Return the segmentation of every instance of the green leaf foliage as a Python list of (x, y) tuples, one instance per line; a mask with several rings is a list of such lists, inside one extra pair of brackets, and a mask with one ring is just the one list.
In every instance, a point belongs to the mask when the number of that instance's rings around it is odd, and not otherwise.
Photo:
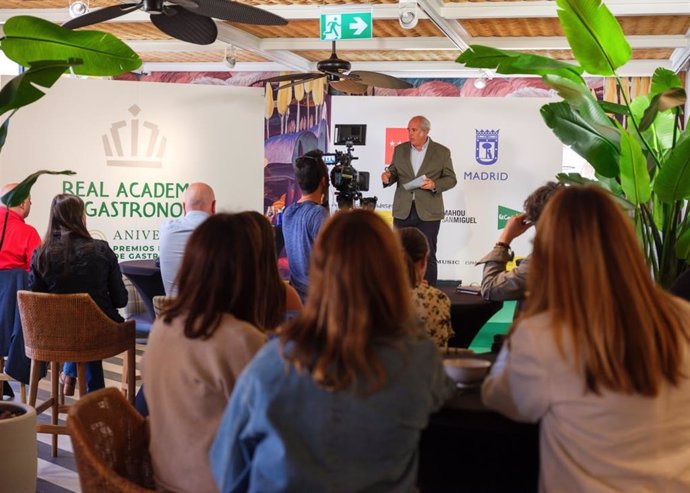
[(685, 260), (686, 262), (690, 262), (690, 227), (681, 233), (675, 245), (675, 251), (677, 258)]
[(73, 171), (69, 170), (57, 171), (41, 170), (30, 175), (17, 185), (16, 187), (0, 197), (0, 201), (9, 208), (18, 206), (30, 195), (31, 189), (39, 177), (44, 174), (59, 175), (72, 175), (77, 174)]
[(43, 97), (46, 93), (39, 88), (50, 88), (57, 80), (70, 66), (75, 66), (81, 62), (73, 60), (72, 61), (46, 61), (34, 62), (28, 70), (21, 74), (13, 78), (4, 86), (0, 92), (0, 115), (10, 110), (15, 110), (32, 103)]
[(582, 176), (580, 173), (571, 172), (569, 173), (559, 173), (555, 176), (559, 182), (570, 185), (600, 185), (597, 181)]
[(595, 128), (581, 116), (566, 102), (552, 103), (542, 106), (541, 113), (544, 120), (564, 144), (571, 146), (573, 150), (589, 162), (599, 174), (608, 177), (617, 176), (619, 171), (618, 166), (619, 151), (614, 143), (607, 139)]
[(683, 88), (675, 87), (654, 95), (649, 105), (646, 109), (639, 125), (640, 130), (643, 131), (648, 128), (653, 123), (657, 116), (657, 114), (676, 107), (684, 105), (687, 99), (686, 93)]
[(472, 45), (467, 49), (455, 61), (471, 68), (482, 68), (493, 69), (502, 74), (558, 75), (576, 81), (583, 81), (581, 75), (583, 68), (547, 57), (511, 51), (506, 51), (482, 45)]
[(626, 105), (618, 104), (607, 101), (597, 101), (600, 106), (605, 113), (610, 113), (618, 115), (626, 115), (626, 116), (630, 114), (630, 110)]
[(667, 69), (659, 67), (655, 71), (652, 77), (650, 92), (650, 96), (661, 93), (672, 88), (682, 88), (683, 86), (682, 82), (676, 73)]
[(690, 198), (690, 139), (685, 139), (674, 148), (659, 171), (654, 181), (654, 190), (662, 201), (668, 203), (678, 200)]
[(636, 139), (626, 131), (621, 131), (620, 178), (622, 188), (628, 200), (636, 205), (648, 202), (651, 196), (650, 178), (647, 169), (647, 160), (641, 149), (640, 145)]
[(601, 0), (556, 0), (560, 22), (575, 58), (586, 71), (593, 75), (613, 75), (616, 69), (628, 62), (632, 55), (632, 51), (617, 20)]
[(59, 26), (43, 19), (29, 16), (16, 16), (8, 19), (4, 26), (4, 36), (0, 45), (7, 57), (20, 64), (27, 67), (40, 60), (64, 60), (77, 59), (82, 60), (82, 64), (74, 67), (74, 72), (79, 75), (100, 76), (113, 76), (135, 70), (141, 66), (141, 59), (129, 46), (111, 34), (97, 31), (73, 31)]

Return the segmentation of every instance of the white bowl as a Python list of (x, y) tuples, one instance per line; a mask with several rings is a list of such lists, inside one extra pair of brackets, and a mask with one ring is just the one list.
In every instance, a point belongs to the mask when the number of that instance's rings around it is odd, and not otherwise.
[(471, 358), (454, 358), (452, 359), (444, 359), (443, 362), (445, 370), (448, 375), (454, 382), (462, 384), (472, 384), (481, 382), (487, 374), (492, 362), (483, 359)]

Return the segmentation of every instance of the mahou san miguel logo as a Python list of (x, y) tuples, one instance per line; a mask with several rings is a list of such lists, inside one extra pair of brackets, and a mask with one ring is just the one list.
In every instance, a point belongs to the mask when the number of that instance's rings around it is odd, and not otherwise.
[(476, 136), (475, 143), (475, 158), (477, 163), (481, 165), (491, 165), (497, 162), (499, 149), (499, 130), (485, 130), (475, 129)]
[(157, 168), (162, 167), (162, 160), (165, 154), (167, 138), (162, 135), (157, 124), (137, 118), (141, 110), (136, 104), (131, 106), (128, 110), (132, 117), (128, 122), (124, 120), (112, 122), (110, 132), (102, 136), (104, 151), (107, 159), (105, 163), (109, 166)]

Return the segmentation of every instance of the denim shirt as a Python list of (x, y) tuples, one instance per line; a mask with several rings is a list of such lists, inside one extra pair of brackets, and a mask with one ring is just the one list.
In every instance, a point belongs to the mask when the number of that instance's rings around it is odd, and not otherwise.
[(371, 395), (346, 391), (330, 391), (319, 388), (308, 372), (298, 372), (281, 357), (281, 341), (273, 339), (258, 353), (237, 382), (210, 452), (212, 471), (221, 492), (272, 492), (347, 493), (369, 491), (402, 492), (415, 491), (420, 433), (427, 425), (429, 414), (438, 409), (454, 390), (454, 385), (444, 373), (439, 352), (433, 342), (427, 337), (408, 336), (395, 345), (378, 345), (376, 351), (389, 379), (383, 388)]

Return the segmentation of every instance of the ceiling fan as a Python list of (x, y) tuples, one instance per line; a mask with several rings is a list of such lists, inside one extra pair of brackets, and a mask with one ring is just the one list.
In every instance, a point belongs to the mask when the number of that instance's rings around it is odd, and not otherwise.
[(150, 14), (151, 22), (159, 29), (170, 36), (187, 42), (204, 45), (213, 43), (217, 37), (217, 28), (212, 18), (216, 18), (240, 23), (266, 25), (286, 25), (288, 21), (284, 18), (262, 9), (234, 1), (224, 0), (142, 0), (136, 3), (124, 3), (102, 8), (77, 17), (64, 23), (63, 27), (74, 29), (110, 20), (140, 9)]
[(332, 40), (332, 53), (328, 59), (317, 62), (316, 68), (320, 72), (312, 72), (301, 74), (288, 74), (261, 80), (256, 83), (270, 83), (290, 81), (291, 84), (280, 86), (279, 89), (290, 87), (311, 80), (326, 78), (330, 86), (339, 91), (351, 94), (363, 94), (371, 87), (398, 89), (404, 89), (414, 87), (407, 82), (398, 78), (377, 72), (354, 70), (350, 72), (351, 62), (338, 58), (336, 51), (336, 42)]

